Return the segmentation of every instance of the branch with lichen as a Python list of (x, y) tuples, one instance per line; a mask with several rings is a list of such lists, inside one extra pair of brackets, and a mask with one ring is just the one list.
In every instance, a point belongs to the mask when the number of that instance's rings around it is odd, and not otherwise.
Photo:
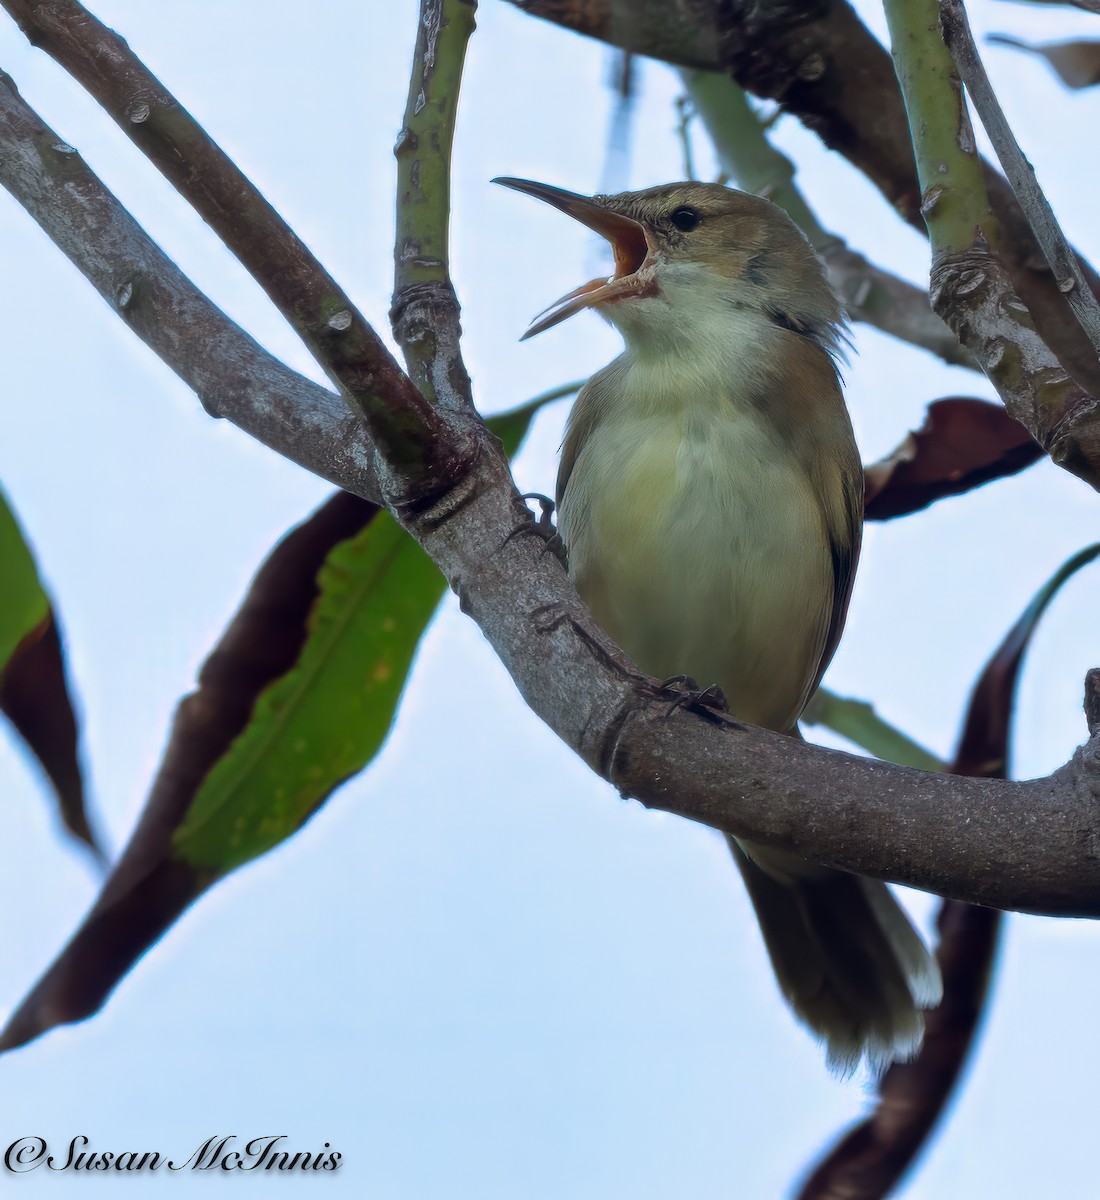
[(940, 30), (937, 0), (886, 0), (885, 7), (898, 75), (907, 110), (922, 195), (922, 209), (932, 245), (931, 294), (933, 306), (971, 352), (997, 390), (1008, 412), (1028, 429), (1057, 463), (1100, 489), (1100, 405), (1071, 378), (1041, 337), (996, 253), (1001, 231), (990, 209), (982, 166), (978, 158), (959, 76)]
[[(395, 147), (398, 169), (395, 244), (395, 281), (391, 318), (395, 336), (401, 346), (412, 379), (433, 403), (446, 404), (458, 397), (464, 410), (472, 409), (469, 379), (461, 359), (459, 307), (450, 276), (448, 245), (450, 206), (450, 161), (461, 80), (467, 46), (475, 25), (476, 0), (424, 0), (421, 6), (404, 122)], [(450, 387), (435, 378), (438, 370), (450, 373)]]
[(795, 182), (795, 164), (769, 141), (763, 124), (742, 89), (731, 78), (717, 73), (684, 69), (680, 73), (695, 110), (705, 126), (722, 168), (744, 189), (766, 197), (784, 209), (801, 228), (824, 260), (832, 284), (851, 319), (861, 321), (897, 338), (930, 351), (949, 363), (976, 369), (976, 364), (942, 320), (932, 311), (927, 293), (877, 266), (822, 227)]

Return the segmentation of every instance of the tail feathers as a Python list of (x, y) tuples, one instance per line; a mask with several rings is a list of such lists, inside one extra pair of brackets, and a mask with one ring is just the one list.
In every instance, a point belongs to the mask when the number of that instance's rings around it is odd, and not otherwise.
[(793, 872), (791, 856), (775, 856), (762, 847), (744, 848), (732, 839), (730, 843), (758, 917), (766, 945), (780, 988), (798, 1017), (826, 1043), (828, 1067), (838, 1073), (850, 1074), (864, 1055), (873, 1070), (882, 1070), (892, 1061), (910, 1059), (919, 1048), (924, 1026), (922, 1011), (938, 1004), (943, 990), (938, 966), (884, 883), (808, 864), (806, 873)]

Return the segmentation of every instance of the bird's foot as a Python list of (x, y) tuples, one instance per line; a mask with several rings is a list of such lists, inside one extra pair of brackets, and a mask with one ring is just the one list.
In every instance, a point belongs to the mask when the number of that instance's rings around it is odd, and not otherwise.
[(659, 693), (662, 697), (670, 699), (671, 703), (665, 716), (667, 720), (678, 708), (684, 707), (703, 715), (728, 714), (729, 708), (726, 697), (722, 689), (716, 685), (703, 688), (690, 676), (681, 674), (670, 677), (661, 682)]
[(522, 495), (523, 500), (537, 500), (540, 506), (540, 515), (534, 523), (525, 522), (510, 533), (505, 544), (513, 538), (521, 534), (532, 534), (540, 538), (544, 544), (544, 552), (552, 552), (564, 568), (568, 566), (564, 544), (551, 519), (555, 508), (554, 502), (540, 493), (527, 493)]

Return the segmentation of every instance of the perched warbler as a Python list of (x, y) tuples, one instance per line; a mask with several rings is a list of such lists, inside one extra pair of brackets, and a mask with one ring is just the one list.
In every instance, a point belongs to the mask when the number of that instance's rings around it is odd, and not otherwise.
[[(625, 352), (590, 379), (575, 401), (564, 442), (557, 484), (558, 527), (572, 579), (596, 620), (644, 670), (658, 677), (685, 675), (722, 688), (733, 716), (750, 724), (798, 737), (797, 722), (832, 657), (844, 626), (861, 539), (864, 478), (835, 363), (843, 340), (843, 315), (813, 249), (788, 215), (767, 200), (714, 184), (676, 183), (625, 194), (588, 198), (528, 180), (495, 181), (546, 201), (608, 239), (616, 270), (569, 293), (533, 323), (525, 337), (540, 332), (592, 307), (619, 329)], [(885, 884), (813, 863), (793, 854), (730, 838), (781, 989), (798, 1017), (825, 1042), (830, 1066), (849, 1071), (864, 1057), (875, 1068), (914, 1054), (924, 1029), (921, 1011), (938, 1003), (942, 988), (937, 965)]]

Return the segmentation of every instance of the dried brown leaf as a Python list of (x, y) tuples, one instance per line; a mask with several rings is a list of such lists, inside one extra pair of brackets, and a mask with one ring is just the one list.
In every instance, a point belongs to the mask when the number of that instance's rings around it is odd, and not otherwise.
[(987, 39), (990, 43), (1007, 46), (1045, 59), (1050, 66), (1068, 88), (1076, 90), (1086, 89), (1100, 83), (1100, 41), (1081, 40), (1037, 45), (1028, 43), (1009, 35), (993, 34)]
[(928, 408), (923, 426), (909, 434), (890, 455), (865, 469), (865, 517), (870, 520), (886, 520), (919, 511), (939, 499), (967, 491), (991, 480), (1013, 474), (1041, 459), (1045, 453), (1031, 435), (998, 404), (968, 397), (954, 397), (934, 401)]

